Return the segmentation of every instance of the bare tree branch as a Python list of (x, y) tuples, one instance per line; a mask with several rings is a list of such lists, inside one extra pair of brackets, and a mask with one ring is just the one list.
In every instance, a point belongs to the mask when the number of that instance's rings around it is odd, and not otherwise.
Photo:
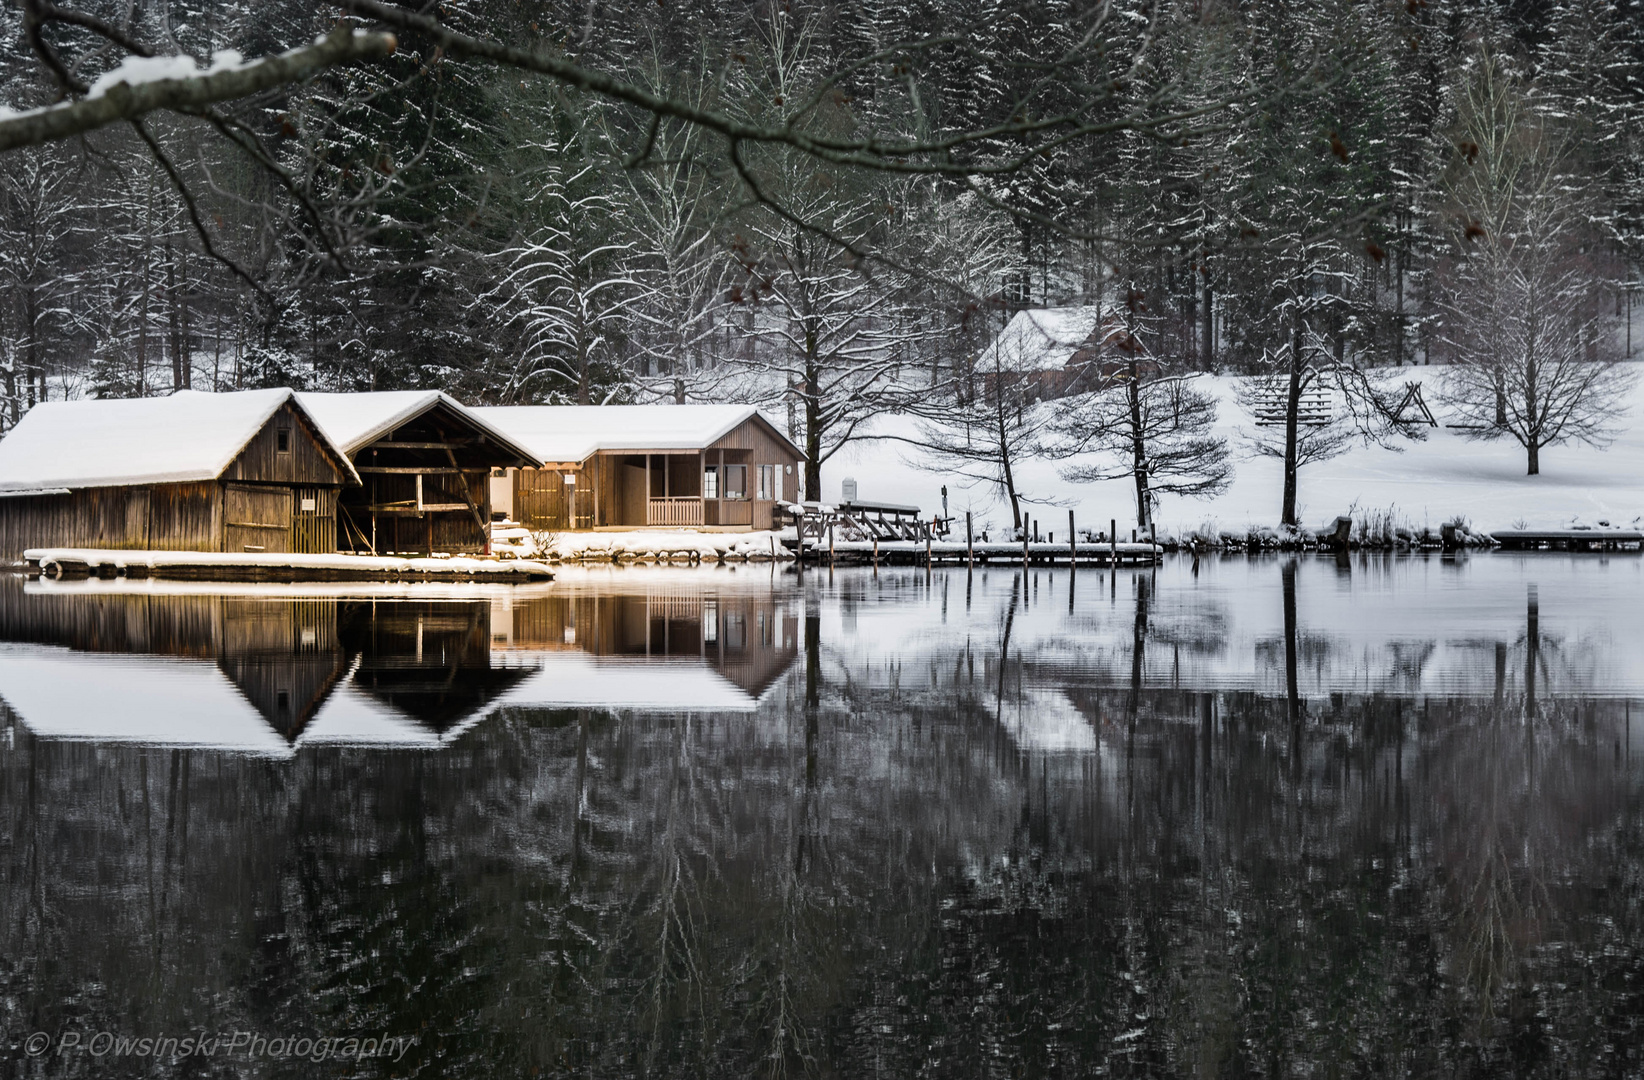
[(353, 61), (381, 59), (396, 50), (396, 39), (392, 34), (360, 32), (341, 26), (312, 45), (296, 48), (234, 69), (182, 78), (160, 79), (135, 85), (120, 82), (101, 95), (0, 118), (0, 152), (83, 134), (116, 122), (133, 120), (160, 109), (194, 113), (216, 103), (238, 99), (303, 80), (329, 68)]

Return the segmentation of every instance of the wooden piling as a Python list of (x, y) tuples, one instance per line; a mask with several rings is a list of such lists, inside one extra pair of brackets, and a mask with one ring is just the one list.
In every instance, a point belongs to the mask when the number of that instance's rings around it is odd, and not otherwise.
[(1075, 530), (1074, 511), (1069, 508), (1068, 515), (1068, 528), (1070, 559), (1070, 571), (1076, 566), (1077, 548), (1077, 535)]
[(967, 568), (973, 570), (974, 566), (974, 539), (972, 519), (972, 512), (966, 511), (966, 520), (967, 560)]
[(1110, 519), (1110, 529), (1109, 533), (1110, 545), (1110, 566), (1116, 568), (1118, 564), (1117, 559), (1117, 542), (1116, 519)]

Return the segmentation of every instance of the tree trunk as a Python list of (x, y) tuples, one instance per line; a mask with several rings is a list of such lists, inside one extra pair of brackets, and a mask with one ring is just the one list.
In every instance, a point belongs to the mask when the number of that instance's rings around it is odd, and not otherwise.
[(1014, 485), (1014, 479), (1009, 450), (1009, 441), (1002, 395), (996, 395), (995, 400), (996, 435), (998, 439), (1003, 478), (1013, 517), (1013, 528), (1019, 531), (1022, 527), (1022, 519), (1017, 491)]
[(1294, 526), (1298, 524), (1297, 512), (1299, 415), (1303, 369), (1301, 357), (1302, 326), (1299, 314), (1294, 328), (1290, 352), (1289, 378), (1287, 394), (1283, 499), (1281, 520), (1284, 525)]
[(1132, 459), (1132, 468), (1136, 489), (1138, 527), (1145, 531), (1151, 523), (1151, 496), (1149, 485), (1147, 453), (1141, 412), (1137, 362), (1133, 352), (1127, 366), (1129, 377), (1127, 387)]
[(169, 348), (171, 359), (173, 393), (184, 388), (182, 336), (181, 330), (176, 258), (172, 245), (168, 239), (166, 246), (166, 288), (168, 307)]
[(820, 461), (822, 434), (822, 412), (817, 387), (819, 379), (819, 370), (813, 359), (806, 366), (806, 383), (803, 389), (805, 470), (805, 499), (812, 501), (821, 501)]
[(27, 403), (31, 408), (35, 403), (34, 379), (37, 373), (41, 384), (40, 400), (44, 400), (44, 372), (41, 354), (39, 297), (37, 289), (31, 286), (23, 289), (24, 310), (23, 314), (27, 361), (25, 380), (28, 388)]

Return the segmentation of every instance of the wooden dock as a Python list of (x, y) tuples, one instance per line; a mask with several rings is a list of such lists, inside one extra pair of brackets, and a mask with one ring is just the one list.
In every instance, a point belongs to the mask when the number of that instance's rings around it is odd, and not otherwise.
[(402, 581), (466, 581), (496, 583), (542, 582), (553, 579), (551, 567), (541, 562), (463, 557), (442, 558), (312, 554), (233, 553), (72, 548), (40, 548), (24, 551), (24, 565), (27, 573), (56, 578), (151, 578), (171, 580), (254, 582)]
[(1506, 529), (1493, 531), (1489, 534), (1502, 551), (1592, 552), (1644, 551), (1644, 531), (1616, 529)]

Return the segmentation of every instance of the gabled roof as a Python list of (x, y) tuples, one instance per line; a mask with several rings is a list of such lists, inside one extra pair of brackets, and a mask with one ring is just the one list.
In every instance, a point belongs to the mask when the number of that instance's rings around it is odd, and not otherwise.
[[(219, 393), (183, 390), (168, 397), (55, 401), (38, 404), (0, 442), (0, 492), (15, 494), (82, 488), (213, 480), (222, 474), (275, 413), (294, 396), (289, 388)], [(358, 484), (358, 478), (341, 447), (315, 424), (319, 437), (348, 477)], [(298, 401), (298, 408), (315, 420)]]
[(467, 407), (444, 392), (411, 390), (352, 393), (300, 392), (296, 396), (308, 413), (348, 455), (352, 455), (402, 425), (442, 404), (465, 419), (505, 451), (529, 461), (532, 452), (482, 416), (483, 410)]
[(1076, 351), (1093, 337), (1102, 319), (1102, 310), (1094, 304), (1059, 308), (1027, 309), (1017, 312), (979, 359), (978, 368), (985, 373), (996, 366), (1007, 371), (1061, 370)]
[(660, 404), (607, 406), (496, 406), (471, 409), (529, 448), (535, 460), (544, 463), (581, 463), (598, 451), (699, 449), (713, 444), (750, 419), (761, 421), (771, 435), (802, 459), (804, 455), (757, 407), (749, 405)]

